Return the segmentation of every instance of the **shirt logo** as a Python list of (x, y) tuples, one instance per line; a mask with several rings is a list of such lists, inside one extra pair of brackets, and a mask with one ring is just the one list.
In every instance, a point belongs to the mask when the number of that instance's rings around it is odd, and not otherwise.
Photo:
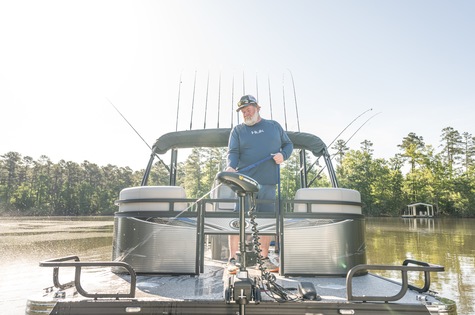
[(251, 131), (251, 134), (257, 134), (264, 133), (264, 130), (263, 129), (259, 129), (261, 130)]

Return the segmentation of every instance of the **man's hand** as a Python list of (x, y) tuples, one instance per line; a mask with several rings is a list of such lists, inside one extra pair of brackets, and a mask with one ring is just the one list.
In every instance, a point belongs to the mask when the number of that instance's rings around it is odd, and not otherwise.
[(273, 157), (274, 160), (276, 164), (280, 164), (284, 162), (284, 158), (282, 154), (280, 153), (276, 153)]
[(228, 172), (236, 172), (236, 170), (235, 169), (231, 167), (227, 167), (225, 171)]

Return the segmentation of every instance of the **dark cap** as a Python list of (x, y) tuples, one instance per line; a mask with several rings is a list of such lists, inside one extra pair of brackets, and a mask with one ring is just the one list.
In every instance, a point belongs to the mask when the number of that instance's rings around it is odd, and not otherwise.
[(257, 106), (258, 105), (256, 100), (254, 96), (250, 95), (243, 95), (237, 105), (238, 107), (236, 110), (236, 112), (238, 112), (243, 108), (249, 105), (253, 105)]

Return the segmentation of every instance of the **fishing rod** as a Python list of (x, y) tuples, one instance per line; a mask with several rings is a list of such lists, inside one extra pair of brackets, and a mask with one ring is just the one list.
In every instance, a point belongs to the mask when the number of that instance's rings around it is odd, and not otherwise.
[(190, 123), (190, 130), (192, 130), (193, 114), (194, 108), (195, 92), (196, 84), (196, 80), (197, 70), (195, 70), (194, 83), (193, 89), (192, 102), (191, 114)]
[(179, 84), (178, 95), (177, 107), (176, 124), (176, 131), (178, 131), (178, 119), (179, 115), (180, 99), (181, 93), (182, 77), (182, 71), (180, 74)]
[(284, 114), (285, 128), (286, 132), (288, 130), (287, 125), (286, 107), (285, 96), (285, 83), (284, 85), (285, 78), (285, 74), (283, 74), (282, 85), (283, 104)]
[(158, 155), (154, 152), (152, 148), (139, 133), (133, 126), (125, 117), (113, 103), (107, 98), (106, 98), (109, 102), (120, 115), (127, 123), (140, 138), (152, 152), (152, 154), (154, 154), (167, 170), (170, 171), (170, 169)]
[[(350, 137), (343, 145), (342, 147), (346, 145), (356, 134), (363, 126), (373, 118), (378, 115), (382, 113), (380, 112), (378, 112), (366, 120)], [(322, 172), (326, 167), (326, 164), (310, 182), (308, 185), (309, 186), (319, 177)], [(330, 161), (331, 162), (336, 155), (341, 151), (341, 149), (339, 150), (331, 156)]]
[[(305, 153), (306, 155), (305, 149), (301, 149), (299, 152), (299, 157), (301, 164), (301, 166), (299, 170), (300, 176), (301, 187), (306, 187), (306, 178), (305, 174), (309, 173), (308, 172), (307, 167), (307, 162), (305, 158)], [(298, 132), (300, 132), (300, 123), (298, 110), (297, 99), (295, 84), (294, 80), (293, 75), (290, 69), (286, 69), (289, 71), (291, 78), (293, 89), (294, 101), (295, 105), (295, 109), (297, 121)]]
[(328, 146), (329, 148), (334, 142), (335, 141), (336, 141), (341, 134), (355, 121), (360, 117), (366, 113), (366, 112), (374, 110), (371, 108), (363, 112), (354, 119), (338, 134)]
[[(233, 128), (233, 118), (234, 114), (233, 110), (234, 102), (234, 75), (233, 73), (232, 81), (232, 85), (231, 102), (231, 128)], [(239, 115), (237, 115), (238, 125), (239, 123)]]
[[(346, 145), (360, 129), (368, 122), (373, 118), (378, 115), (382, 113), (380, 112), (379, 112), (375, 114), (366, 120), (352, 135), (343, 145)], [(335, 153), (333, 156), (334, 156), (337, 154)], [(340, 151), (336, 152), (339, 153), (339, 152)]]
[[(353, 124), (356, 120), (369, 111), (372, 111), (372, 108), (371, 108), (364, 111), (355, 118), (339, 133), (331, 142), (327, 147), (329, 148), (339, 137), (345, 130)], [(312, 163), (308, 169), (309, 172), (318, 161), (318, 158), (316, 161)]]
[(300, 127), (299, 116), (297, 103), (297, 99), (295, 85), (293, 75), (289, 68), (288, 70), (291, 76), (291, 78), (293, 89), (294, 98), (295, 108), (297, 120), (298, 131), (300, 132)]
[(202, 129), (206, 129), (206, 121), (207, 113), (208, 99), (209, 83), (209, 70), (208, 73), (207, 82), (206, 95), (205, 106), (204, 123), (204, 128)]
[(271, 93), (270, 78), (268, 74), (268, 85), (269, 97), (269, 101), (270, 109), (271, 119), (273, 119), (272, 102)]
[(259, 95), (258, 80), (258, 75), (256, 71), (256, 97), (258, 104), (259, 102)]
[(221, 70), (219, 74), (218, 92), (218, 102), (217, 119), (217, 128), (219, 128), (220, 109), (220, 104), (221, 88)]

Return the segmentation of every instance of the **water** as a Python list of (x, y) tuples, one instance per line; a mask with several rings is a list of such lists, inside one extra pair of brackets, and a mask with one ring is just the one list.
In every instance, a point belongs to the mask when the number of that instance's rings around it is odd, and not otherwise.
[[(445, 266), (445, 273), (431, 273), (431, 289), (456, 302), (459, 315), (475, 314), (475, 275), (474, 271), (475, 263), (475, 219), (412, 219), (390, 218), (369, 218), (366, 222), (366, 235), (368, 263), (375, 264), (401, 264), (404, 259), (408, 258)], [(420, 275), (413, 275), (413, 279)]]
[[(82, 261), (101, 260), (111, 260), (112, 235), (113, 227), (113, 218), (76, 217), (60, 218), (40, 218), (22, 217), (20, 218), (0, 218), (0, 313), (15, 315), (25, 313), (26, 299), (31, 296), (36, 296), (46, 287), (52, 285), (52, 268), (39, 268), (38, 263), (43, 260), (72, 255), (78, 255)], [(64, 274), (68, 276), (68, 281), (74, 277)]]
[[(111, 260), (113, 217), (49, 218), (0, 218), (0, 308), (2, 314), (24, 314), (25, 304), (28, 297), (38, 294), (45, 287), (52, 284), (52, 270), (48, 268), (39, 268), (38, 261), (70, 255), (77, 255), (84, 261)], [(367, 263), (400, 265), (407, 258), (429, 262), (445, 266), (446, 272), (431, 274), (431, 289), (438, 292), (443, 296), (456, 301), (459, 315), (475, 314), (475, 273), (473, 272), (475, 264), (475, 219), (412, 219), (390, 218), (368, 218), (366, 221)], [(418, 274), (410, 274), (410, 280), (417, 284), (421, 280)], [(398, 274), (389, 273), (384, 276), (399, 278)]]

